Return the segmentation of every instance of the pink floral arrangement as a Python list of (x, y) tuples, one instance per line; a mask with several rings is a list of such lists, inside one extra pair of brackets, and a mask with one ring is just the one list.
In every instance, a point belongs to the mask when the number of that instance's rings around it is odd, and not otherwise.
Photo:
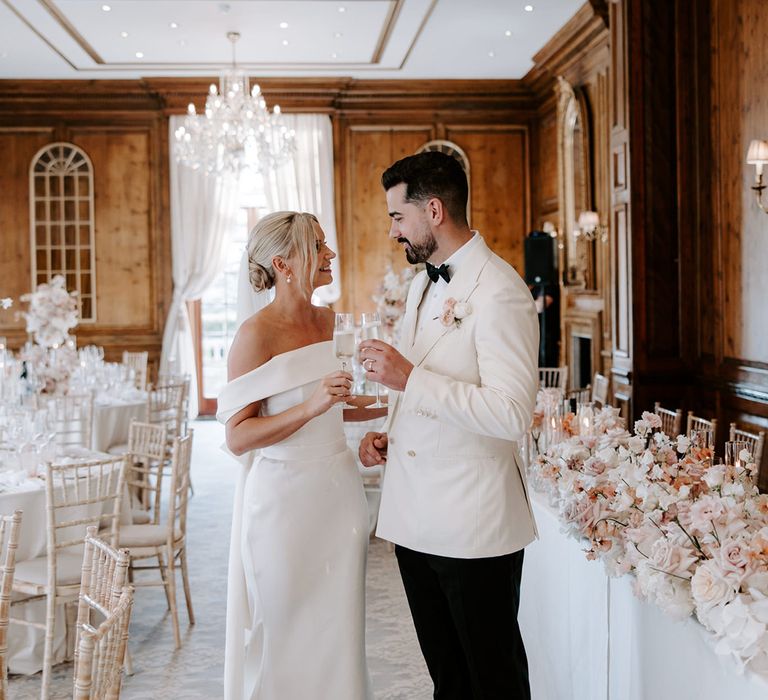
[(413, 267), (404, 268), (398, 273), (393, 270), (390, 263), (376, 294), (372, 297), (377, 306), (377, 310), (380, 316), (385, 337), (396, 344), (399, 337), (402, 320), (405, 310), (408, 292), (411, 282), (417, 270)]
[(34, 334), (34, 339), (37, 344), (46, 348), (63, 346), (69, 336), (69, 331), (78, 324), (78, 315), (77, 292), (70, 292), (66, 290), (64, 277), (58, 274), (47, 284), (40, 284), (35, 291), (21, 296), (21, 301), (28, 302), (29, 306), (28, 311), (21, 313), (26, 320), (26, 329), (28, 333)]
[(680, 620), (693, 614), (714, 635), (716, 652), (733, 657), (740, 666), (768, 674), (768, 494), (760, 494), (754, 482), (757, 468), (748, 452), (743, 450), (733, 465), (715, 464), (711, 450), (694, 446), (685, 436), (669, 437), (661, 431), (661, 421), (655, 414), (644, 413), (631, 434), (600, 412), (596, 417), (594, 436), (573, 436), (552, 446), (532, 464), (533, 482), (548, 494), (568, 534), (587, 541), (586, 557), (603, 561), (609, 576), (634, 573), (636, 595), (653, 603)]
[(442, 311), (439, 317), (442, 326), (449, 327), (454, 325), (458, 328), (461, 324), (463, 319), (472, 312), (470, 304), (466, 302), (457, 301), (455, 298), (450, 297), (445, 300)]

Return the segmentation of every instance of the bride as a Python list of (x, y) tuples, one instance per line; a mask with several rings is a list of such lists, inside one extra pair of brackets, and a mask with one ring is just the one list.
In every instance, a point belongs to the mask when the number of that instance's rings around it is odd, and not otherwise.
[[(334, 312), (311, 304), (312, 290), (332, 282), (330, 263), (334, 256), (315, 217), (308, 213), (278, 212), (262, 218), (250, 233), (247, 249), (250, 282), (256, 292), (275, 287), (275, 300), (243, 323), (233, 342), (228, 359), (228, 383), (218, 398), (218, 419), (226, 425), (227, 448), (247, 463), (258, 453), (249, 469), (245, 470), (236, 494), (230, 552), (225, 663), (225, 700), (283, 700), (290, 699), (364, 700), (371, 697), (365, 656), (365, 567), (368, 538), (368, 508), (356, 463), (346, 444), (339, 404), (349, 399), (352, 376), (339, 370), (332, 346)], [(360, 409), (343, 410), (345, 420), (366, 420), (381, 415), (379, 411)]]

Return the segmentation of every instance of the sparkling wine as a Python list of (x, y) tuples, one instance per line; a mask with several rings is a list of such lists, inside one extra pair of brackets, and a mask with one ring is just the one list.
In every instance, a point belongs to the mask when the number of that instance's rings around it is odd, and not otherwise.
[(361, 329), (361, 340), (380, 340), (380, 324), (372, 323), (363, 325)]
[(355, 343), (354, 330), (348, 331), (335, 331), (333, 336), (334, 346), (334, 351), (337, 358), (342, 359), (349, 359), (354, 355), (355, 349)]

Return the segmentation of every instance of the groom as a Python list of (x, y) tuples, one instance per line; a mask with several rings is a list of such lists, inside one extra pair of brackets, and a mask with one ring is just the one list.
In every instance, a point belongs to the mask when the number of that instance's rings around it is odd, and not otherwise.
[(532, 295), (514, 269), (490, 250), (481, 236), (468, 227), (466, 213), (468, 186), (464, 171), (455, 159), (435, 151), (402, 158), (382, 174), (391, 224), (389, 235), (400, 243), (410, 264), (426, 263), (427, 269), (414, 278), (408, 295), (399, 352), (382, 341), (364, 341), (359, 347), (367, 378), (390, 387), (390, 409), (384, 433), (367, 433), (358, 450), (364, 466), (387, 464), (376, 535), (396, 543), (395, 550), (419, 642), (435, 687), (435, 700), (522, 700), (530, 697), (526, 656), (517, 620), (524, 547), (537, 536), (517, 445), (530, 425), (537, 387), (538, 322)]

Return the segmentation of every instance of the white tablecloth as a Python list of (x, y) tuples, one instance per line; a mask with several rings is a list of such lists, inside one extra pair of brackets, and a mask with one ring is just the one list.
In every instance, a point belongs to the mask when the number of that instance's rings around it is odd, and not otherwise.
[[(24, 483), (20, 488), (0, 492), (0, 512), (9, 514), (18, 509), (23, 511), (19, 545), (16, 557), (17, 562), (45, 555), (47, 550), (46, 517), (46, 494), (44, 481), (35, 479)], [(41, 670), (44, 656), (44, 630), (10, 623), (8, 634), (8, 669), (10, 673), (32, 674)], [(63, 605), (58, 605), (56, 612), (54, 647), (54, 664), (64, 661), (66, 656), (65, 613)], [(44, 599), (13, 606), (10, 616), (40, 622), (45, 622), (46, 603)], [(95, 459), (104, 455), (83, 451), (82, 457)], [(76, 517), (72, 510), (68, 510), (66, 518)], [(131, 510), (123, 507), (124, 518)], [(87, 512), (87, 507), (83, 507), (83, 517)], [(83, 525), (83, 537), (86, 530)]]
[(115, 400), (108, 403), (97, 401), (94, 405), (94, 419), (92, 439), (92, 448), (98, 451), (105, 452), (112, 446), (128, 443), (128, 436), (131, 420), (145, 420), (146, 406), (146, 397), (128, 401)]
[(612, 580), (606, 576), (602, 563), (586, 560), (581, 544), (561, 533), (556, 514), (543, 501), (543, 496), (531, 493), (540, 539), (526, 548), (519, 618), (528, 656), (533, 700), (720, 700), (724, 699), (761, 700), (768, 698), (768, 680), (749, 672), (740, 676), (733, 661), (716, 654), (704, 628), (693, 619), (678, 623), (652, 605), (639, 600), (633, 595), (631, 575)]

